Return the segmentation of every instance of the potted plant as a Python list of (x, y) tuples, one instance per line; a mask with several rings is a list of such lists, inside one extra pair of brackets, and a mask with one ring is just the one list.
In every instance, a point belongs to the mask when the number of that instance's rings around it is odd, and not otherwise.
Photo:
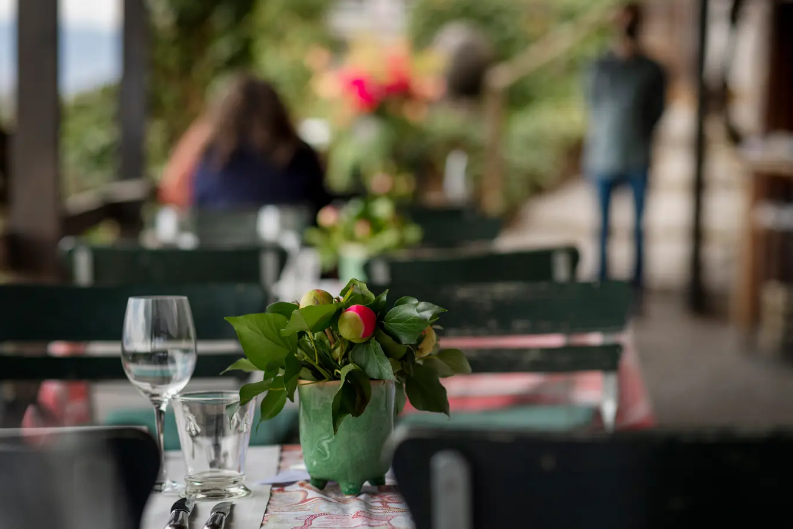
[[(305, 241), (317, 249), (324, 271), (337, 267), (340, 280), (345, 281), (355, 278), (363, 278), (363, 266), (370, 257), (389, 251), (401, 249), (418, 244), (423, 236), (421, 228), (400, 214), (393, 199), (386, 195), (371, 194), (364, 198), (350, 200), (342, 209), (331, 205), (322, 208), (317, 215), (317, 227), (308, 228), (305, 233)], [(381, 179), (391, 178), (387, 175), (382, 174)]]
[(263, 381), (244, 385), (240, 390), (241, 405), (265, 393), (260, 405), (262, 421), (273, 418), (298, 391), (300, 408), (300, 441), (312, 485), (323, 489), (329, 479), (338, 482), (346, 495), (357, 495), (366, 480), (374, 485), (382, 485), (391, 462), (384, 448), (392, 432), (395, 415), (401, 411), (407, 399), (418, 410), (449, 414), (449, 405), (445, 389), (438, 379), (460, 373), (470, 373), (470, 367), (462, 352), (454, 349), (438, 350), (434, 326), (445, 309), (410, 297), (400, 298), (388, 309), (387, 291), (375, 296), (362, 281), (352, 279), (336, 298), (324, 290), (310, 290), (299, 303), (278, 302), (270, 305), (265, 313), (226, 318), (234, 327), (246, 357), (231, 365), (228, 370), (263, 371)]

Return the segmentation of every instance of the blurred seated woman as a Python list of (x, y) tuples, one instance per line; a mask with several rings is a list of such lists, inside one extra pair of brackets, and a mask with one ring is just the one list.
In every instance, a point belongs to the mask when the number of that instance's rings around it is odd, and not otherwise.
[(323, 184), (323, 170), (318, 157), (312, 148), (298, 137), (282, 101), (270, 84), (248, 75), (240, 75), (233, 80), (227, 92), (210, 111), (193, 125), (176, 148), (164, 175), (160, 195), (163, 202), (203, 209), (239, 210), (256, 208), (266, 205), (303, 205), (317, 211), (332, 200)]

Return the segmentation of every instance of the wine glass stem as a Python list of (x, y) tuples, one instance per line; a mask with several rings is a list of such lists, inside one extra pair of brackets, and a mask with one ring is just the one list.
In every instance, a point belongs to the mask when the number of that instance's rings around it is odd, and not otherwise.
[(164, 429), (165, 413), (168, 401), (164, 400), (160, 402), (155, 402), (156, 435), (160, 456), (160, 468), (157, 483), (162, 484), (167, 481), (167, 473), (165, 464), (164, 441)]

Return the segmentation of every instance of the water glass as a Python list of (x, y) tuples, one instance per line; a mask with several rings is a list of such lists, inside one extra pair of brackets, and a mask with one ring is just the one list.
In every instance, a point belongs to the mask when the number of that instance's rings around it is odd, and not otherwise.
[(251, 493), (244, 484), (244, 467), (255, 409), (255, 399), (241, 406), (239, 395), (236, 391), (198, 391), (181, 394), (175, 398), (174, 408), (182, 451), (186, 466), (185, 495), (200, 500), (218, 500), (243, 497)]

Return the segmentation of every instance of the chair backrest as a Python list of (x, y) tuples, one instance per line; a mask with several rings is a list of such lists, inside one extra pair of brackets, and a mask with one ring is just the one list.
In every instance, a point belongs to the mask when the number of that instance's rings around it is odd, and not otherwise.
[(158, 449), (152, 437), (140, 429), (128, 428), (91, 428), (79, 429), (1, 430), (0, 435), (0, 510), (2, 514), (2, 527), (61, 527), (65, 528), (94, 527), (112, 527), (120, 529), (136, 529), (140, 526), (144, 509), (157, 475), (160, 463)]
[(372, 259), (367, 263), (365, 272), (372, 282), (385, 285), (406, 283), (446, 284), (488, 283), (496, 281), (555, 281), (559, 282), (574, 281), (579, 260), (579, 252), (574, 246), (553, 248), (526, 250), (511, 252), (490, 252), (464, 255), (450, 256), (446, 253), (435, 257), (413, 256), (379, 256)]
[(515, 431), (481, 432), (443, 428), (417, 427), (402, 433), (393, 458), (393, 469), (417, 529), (478, 529), (519, 526), (553, 529), (584, 527), (619, 529), (650, 529), (718, 527), (729, 526), (737, 520), (750, 520), (753, 527), (772, 527), (777, 519), (788, 516), (790, 503), (787, 485), (793, 469), (793, 435), (786, 433), (756, 435), (725, 432), (684, 433), (656, 431), (629, 434), (558, 436)]
[(234, 330), (223, 318), (227, 316), (263, 312), (268, 301), (265, 290), (258, 284), (230, 284), (85, 287), (66, 285), (30, 285), (12, 284), (0, 286), (0, 318), (4, 323), (0, 327), (0, 341), (12, 342), (89, 341), (120, 341), (122, 334), (123, 323), (128, 297), (144, 295), (183, 295), (189, 298), (198, 340), (223, 340), (235, 338)]
[(133, 245), (95, 246), (79, 243), (63, 251), (72, 281), (80, 285), (132, 285), (226, 283), (259, 283), (269, 288), (277, 281), (286, 261), (286, 251), (277, 246), (259, 246), (216, 248), (199, 247), (194, 249), (160, 248), (154, 249)]
[(200, 245), (226, 246), (255, 245), (277, 241), (280, 234), (290, 231), (302, 238), (302, 234), (313, 221), (311, 208), (299, 205), (285, 206), (270, 205), (258, 209), (229, 211), (215, 210), (192, 210), (186, 228), (196, 235)]
[(471, 208), (430, 208), (415, 206), (404, 211), (410, 219), (421, 227), (424, 233), (421, 246), (445, 248), (460, 246), (479, 241), (493, 241), (503, 227), (503, 219), (484, 217)]
[(617, 281), (598, 283), (577, 282), (565, 283), (543, 283), (521, 282), (486, 283), (465, 285), (429, 285), (424, 283), (413, 285), (368, 285), (375, 295), (388, 288), (388, 298), (395, 300), (403, 296), (411, 296), (423, 301), (430, 302), (447, 309), (440, 322), (443, 327), (439, 334), (443, 336), (488, 336), (550, 334), (572, 334), (590, 332), (610, 333), (623, 331), (627, 325), (632, 292), (629, 283)]

